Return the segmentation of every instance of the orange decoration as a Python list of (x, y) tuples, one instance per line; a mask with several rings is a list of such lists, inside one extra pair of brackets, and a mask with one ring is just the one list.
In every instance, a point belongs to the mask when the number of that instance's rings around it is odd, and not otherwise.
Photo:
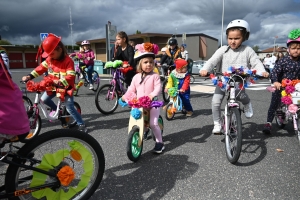
[(177, 109), (174, 107), (172, 107), (170, 111), (171, 113), (175, 113)]
[(67, 186), (72, 182), (75, 177), (75, 173), (71, 167), (67, 165), (67, 166), (62, 167), (57, 174), (57, 176), (60, 181), (61, 185), (66, 186)]
[(144, 43), (144, 48), (146, 52), (153, 52), (153, 44), (152, 44), (148, 42)]
[(71, 150), (70, 153), (71, 157), (75, 160), (79, 162), (81, 159), (82, 161), (82, 157), (80, 153), (76, 150)]
[(297, 80), (292, 80), (292, 85), (294, 86), (298, 83), (300, 83), (300, 80), (296, 79)]

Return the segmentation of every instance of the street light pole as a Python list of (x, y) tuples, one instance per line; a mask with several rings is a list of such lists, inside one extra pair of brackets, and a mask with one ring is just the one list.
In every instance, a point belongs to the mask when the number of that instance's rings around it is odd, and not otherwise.
[(274, 39), (274, 44), (273, 55), (275, 52), (275, 44), (276, 40), (278, 37), (279, 36), (275, 36)]
[(221, 37), (221, 45), (222, 47), (223, 35), (223, 28), (224, 14), (224, 0), (223, 0), (223, 4), (222, 15), (222, 24)]

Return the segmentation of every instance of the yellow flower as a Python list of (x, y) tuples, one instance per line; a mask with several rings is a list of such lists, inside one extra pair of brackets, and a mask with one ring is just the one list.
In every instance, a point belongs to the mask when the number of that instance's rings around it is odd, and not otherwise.
[(285, 90), (284, 89), (281, 93), (281, 95), (284, 96), (282, 97), (287, 96), (287, 94)]

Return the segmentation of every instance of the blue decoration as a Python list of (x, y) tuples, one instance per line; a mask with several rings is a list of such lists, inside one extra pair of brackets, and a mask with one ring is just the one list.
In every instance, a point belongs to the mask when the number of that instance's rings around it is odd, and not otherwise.
[(247, 74), (250, 75), (254, 74), (253, 73), (252, 70), (247, 70)]
[(212, 79), (212, 83), (215, 85), (217, 85), (218, 81), (217, 79)]
[(129, 104), (125, 102), (121, 99), (123, 98), (119, 98), (118, 102), (120, 106), (121, 104), (121, 107), (124, 107), (128, 105)]
[(248, 88), (248, 82), (245, 82), (244, 84), (244, 88)]
[(135, 120), (136, 118), (136, 120), (141, 118), (142, 112), (137, 108), (133, 108), (130, 113), (131, 113), (131, 115)]

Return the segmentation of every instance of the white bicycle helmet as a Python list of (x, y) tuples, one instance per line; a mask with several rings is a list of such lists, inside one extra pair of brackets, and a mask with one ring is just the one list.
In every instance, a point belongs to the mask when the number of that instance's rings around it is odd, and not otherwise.
[(228, 29), (235, 28), (235, 27), (237, 28), (241, 28), (245, 30), (244, 41), (247, 40), (248, 40), (248, 39), (250, 35), (250, 27), (247, 21), (239, 19), (238, 19), (231, 21), (228, 25), (226, 29), (226, 35), (228, 35)]
[(84, 45), (90, 45), (90, 42), (87, 40), (83, 40), (85, 41), (82, 41), (81, 45), (83, 46)]

